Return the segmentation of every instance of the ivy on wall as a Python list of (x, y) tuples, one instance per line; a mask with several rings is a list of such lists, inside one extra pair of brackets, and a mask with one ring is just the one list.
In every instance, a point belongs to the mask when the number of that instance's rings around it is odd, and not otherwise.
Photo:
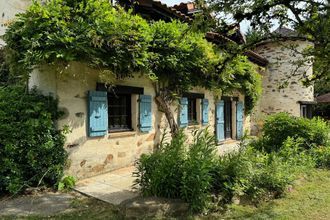
[(259, 76), (254, 67), (244, 56), (237, 56), (219, 68), (226, 57), (226, 53), (207, 41), (202, 33), (195, 32), (186, 24), (175, 21), (166, 23), (163, 21), (149, 22), (129, 11), (111, 6), (107, 0), (74, 0), (50, 0), (44, 3), (35, 1), (27, 11), (18, 15), (16, 21), (10, 25), (4, 37), (7, 44), (6, 49), (10, 71), (26, 82), (32, 69), (39, 65), (77, 61), (86, 63), (93, 67), (107, 70), (103, 73), (120, 78), (128, 77), (137, 72), (147, 75), (161, 91), (166, 90), (172, 98), (193, 87), (198, 86), (213, 90), (229, 91), (237, 89), (246, 94), (247, 105), (246, 110), (250, 111), (260, 95), (261, 86)]

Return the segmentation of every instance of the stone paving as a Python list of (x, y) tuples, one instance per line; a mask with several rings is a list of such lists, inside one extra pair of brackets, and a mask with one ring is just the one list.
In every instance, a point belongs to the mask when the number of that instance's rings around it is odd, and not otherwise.
[(135, 167), (131, 166), (133, 167), (128, 167), (117, 170), (107, 173), (78, 181), (76, 185), (75, 190), (83, 194), (94, 197), (100, 200), (116, 205), (118, 205), (127, 200), (132, 199), (138, 196), (138, 193), (133, 191), (132, 186), (135, 179), (132, 175), (133, 171), (134, 171)]
[(0, 200), (0, 220), (2, 215), (11, 216), (19, 216), (38, 215), (45, 216), (55, 214), (59, 212), (64, 212), (71, 211), (70, 205), (75, 196), (70, 194), (60, 193), (44, 193), (44, 194), (32, 196), (21, 196), (17, 198), (12, 199), (8, 199), (4, 198), (5, 199)]

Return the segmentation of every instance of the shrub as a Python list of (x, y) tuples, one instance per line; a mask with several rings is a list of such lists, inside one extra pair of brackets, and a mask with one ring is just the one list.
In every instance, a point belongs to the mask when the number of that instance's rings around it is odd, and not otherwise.
[(76, 183), (76, 178), (72, 176), (66, 176), (62, 178), (62, 179), (58, 184), (58, 190), (62, 191), (66, 191), (71, 190), (73, 189)]
[(283, 144), (288, 137), (291, 137), (295, 139), (301, 138), (305, 141), (301, 144), (303, 148), (309, 149), (313, 146), (327, 145), (330, 130), (329, 127), (325, 121), (319, 118), (308, 119), (304, 118), (291, 116), (287, 113), (279, 113), (268, 117), (264, 125), (263, 131), (263, 135), (259, 142), (256, 146), (268, 152), (277, 151), (283, 146)]
[(56, 129), (53, 122), (61, 115), (57, 109), (57, 102), (51, 97), (40, 95), (35, 90), (28, 94), (23, 88), (13, 87), (0, 87), (0, 193), (5, 193), (7, 192), (14, 193), (23, 189), (28, 186), (34, 186), (41, 185), (52, 186), (57, 183), (62, 176), (67, 155), (63, 147), (65, 139), (64, 134)]
[(323, 168), (330, 168), (330, 146), (321, 146), (319, 147), (315, 147), (310, 150), (310, 152), (315, 161), (316, 165), (316, 167)]
[(313, 158), (308, 152), (301, 147), (302, 144), (301, 139), (297, 140), (290, 138), (288, 138), (279, 152), (266, 153), (262, 151), (256, 150), (252, 143), (245, 148), (241, 148), (240, 152), (234, 152), (220, 157), (216, 164), (211, 171), (213, 179), (212, 186), (212, 192), (219, 198), (218, 200), (221, 205), (230, 203), (233, 197), (245, 197), (254, 202), (258, 202), (269, 197), (280, 197), (285, 191), (287, 186), (292, 183), (296, 176), (301, 172), (309, 169), (315, 165)]
[(215, 160), (215, 156), (216, 142), (214, 136), (210, 135), (207, 130), (200, 130), (193, 133), (194, 138), (193, 142), (189, 147), (186, 158), (183, 164), (183, 172), (181, 186), (181, 198), (186, 201), (190, 204), (193, 211), (201, 211), (206, 208), (209, 202), (210, 196), (210, 191), (212, 184), (212, 177), (210, 174), (212, 168), (213, 168)]
[(138, 170), (134, 175), (138, 177), (135, 183), (135, 187), (139, 187), (143, 195), (148, 196), (156, 196), (168, 198), (180, 198), (180, 188), (182, 175), (183, 173), (182, 168), (184, 161), (185, 154), (184, 143), (187, 139), (181, 131), (177, 137), (172, 139), (170, 143), (165, 143), (165, 138), (166, 134), (164, 134), (163, 138), (157, 151), (150, 155), (142, 155), (140, 159), (136, 162), (137, 170)]
[(210, 171), (213, 166), (215, 145), (215, 138), (211, 136), (207, 130), (203, 130), (194, 132), (194, 139), (192, 144), (186, 145), (186, 138), (182, 131), (168, 143), (162, 141), (160, 145), (160, 149), (151, 155), (142, 155), (136, 164), (138, 171), (134, 174), (138, 177), (134, 186), (139, 188), (144, 196), (156, 196), (170, 198), (179, 198), (189, 203), (192, 211), (201, 211), (207, 206), (209, 199), (211, 184), (211, 180)]

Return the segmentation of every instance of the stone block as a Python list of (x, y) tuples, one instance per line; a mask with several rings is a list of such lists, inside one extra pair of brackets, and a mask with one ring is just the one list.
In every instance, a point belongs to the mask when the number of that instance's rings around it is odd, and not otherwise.
[(97, 165), (92, 168), (92, 172), (98, 173), (104, 170), (104, 164), (99, 164)]
[(105, 165), (111, 163), (113, 160), (113, 155), (112, 154), (108, 154), (106, 158), (105, 159), (104, 163)]
[(121, 158), (126, 157), (126, 152), (119, 152), (118, 154), (118, 158)]

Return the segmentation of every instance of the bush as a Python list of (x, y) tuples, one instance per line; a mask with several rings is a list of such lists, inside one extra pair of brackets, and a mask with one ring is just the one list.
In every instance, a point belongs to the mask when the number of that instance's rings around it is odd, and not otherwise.
[(279, 151), (285, 141), (289, 136), (295, 139), (299, 138), (303, 139), (302, 147), (306, 149), (310, 149), (314, 146), (325, 146), (329, 140), (329, 134), (330, 130), (328, 124), (323, 120), (319, 118), (308, 119), (304, 118), (291, 116), (287, 113), (279, 113), (268, 117), (264, 125), (262, 138), (257, 142), (259, 142), (256, 146), (268, 152)]
[(68, 191), (73, 189), (76, 183), (76, 178), (72, 176), (67, 176), (63, 177), (61, 181), (58, 184), (58, 188), (56, 188), (60, 191)]
[(319, 146), (321, 147), (316, 147), (312, 148), (310, 152), (315, 161), (316, 165), (316, 167), (323, 168), (330, 168), (330, 146)]
[(210, 190), (212, 186), (212, 177), (210, 174), (212, 168), (213, 168), (215, 160), (215, 156), (216, 142), (214, 137), (210, 135), (207, 130), (202, 130), (200, 131), (195, 131), (193, 134), (194, 138), (193, 142), (189, 147), (186, 158), (183, 164), (183, 172), (181, 181), (181, 198), (186, 201), (191, 205), (191, 209), (195, 211), (201, 211), (206, 208), (209, 202), (210, 196)]
[(207, 130), (195, 131), (193, 143), (187, 146), (186, 142), (186, 138), (182, 131), (174, 138), (169, 143), (161, 142), (159, 150), (150, 155), (143, 155), (136, 163), (138, 171), (134, 174), (138, 177), (134, 185), (141, 190), (143, 195), (150, 196), (156, 196), (170, 198), (176, 198), (181, 199), (189, 203), (192, 211), (201, 211), (207, 206), (209, 199), (211, 184), (211, 180), (210, 171), (213, 166), (215, 145), (215, 138), (211, 136)]
[(246, 148), (237, 153), (234, 153), (221, 157), (218, 162), (213, 171), (213, 192), (220, 198), (220, 203), (221, 205), (232, 202), (233, 197), (245, 197), (254, 202), (258, 202), (269, 197), (269, 196), (276, 197), (283, 194), (287, 185), (291, 183), (293, 179), (293, 174), (290, 168), (290, 164), (284, 161), (276, 154), (269, 154), (258, 151), (251, 147)]
[(51, 97), (43, 96), (34, 91), (28, 95), (23, 88), (13, 87), (0, 87), (0, 193), (15, 193), (23, 189), (28, 186), (34, 186), (41, 185), (52, 186), (58, 182), (62, 177), (64, 166), (67, 156), (66, 152), (63, 147), (65, 139), (64, 134), (55, 128), (54, 122), (60, 115), (57, 109), (57, 102)]

